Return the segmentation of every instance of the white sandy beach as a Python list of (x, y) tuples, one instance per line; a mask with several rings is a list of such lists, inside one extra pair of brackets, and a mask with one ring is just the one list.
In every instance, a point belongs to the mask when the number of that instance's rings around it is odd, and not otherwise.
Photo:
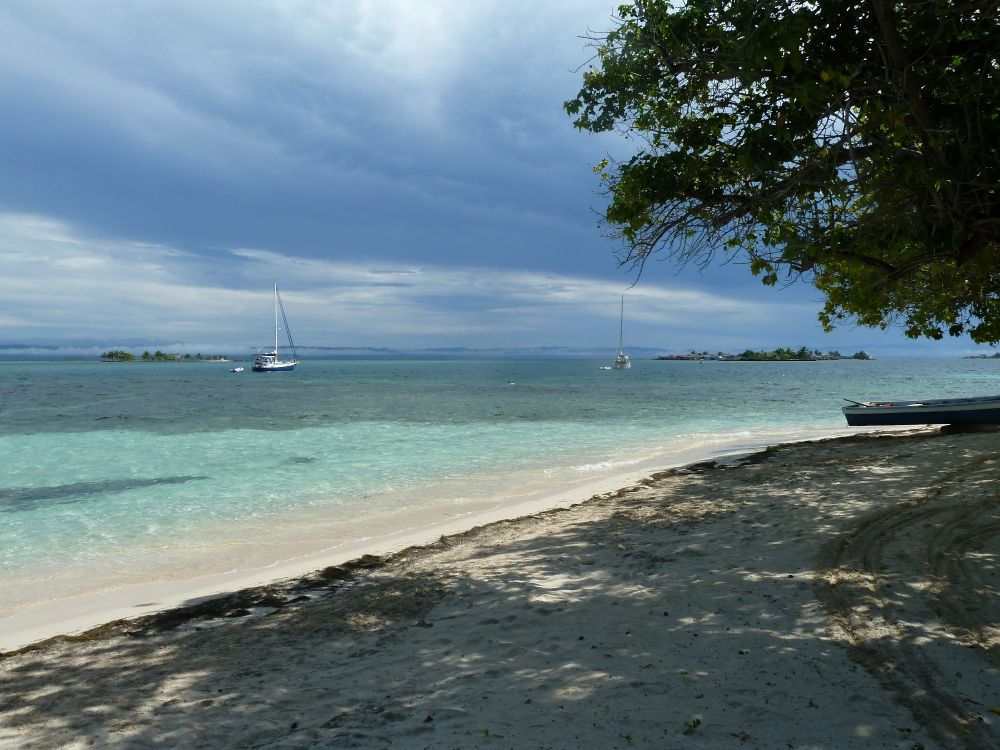
[(577, 505), (498, 522), (381, 557), (372, 557), (193, 607), (115, 623), (75, 638), (59, 638), (0, 657), (0, 747), (577, 748), (992, 748), (1000, 746), (1000, 509), (1000, 432), (943, 434), (920, 432), (783, 445), (735, 465), (703, 465), (661, 474)]

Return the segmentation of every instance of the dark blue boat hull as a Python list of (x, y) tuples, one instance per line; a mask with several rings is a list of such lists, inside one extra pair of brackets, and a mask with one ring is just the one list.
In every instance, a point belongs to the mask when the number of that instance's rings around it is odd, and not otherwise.
[(849, 426), (919, 425), (940, 424), (980, 425), (989, 424), (1000, 424), (1000, 397), (943, 399), (920, 402), (905, 401), (897, 402), (873, 402), (842, 407)]

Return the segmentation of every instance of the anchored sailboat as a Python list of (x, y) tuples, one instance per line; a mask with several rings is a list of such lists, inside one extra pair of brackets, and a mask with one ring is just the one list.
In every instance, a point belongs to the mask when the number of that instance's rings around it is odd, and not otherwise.
[[(274, 290), (275, 340), (273, 351), (260, 353), (255, 356), (252, 365), (252, 372), (275, 372), (292, 371), (298, 363), (294, 345), (281, 299), (275, 283)], [(279, 354), (279, 313), (286, 335), (291, 355), (290, 359), (282, 360)]]
[(630, 369), (631, 363), (628, 355), (623, 352), (623, 320), (624, 298), (622, 295), (621, 302), (620, 325), (619, 348), (613, 364), (613, 369)]

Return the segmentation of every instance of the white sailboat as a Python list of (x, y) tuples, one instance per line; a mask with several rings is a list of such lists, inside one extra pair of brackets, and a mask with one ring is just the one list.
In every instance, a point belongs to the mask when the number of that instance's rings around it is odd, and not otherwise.
[[(252, 372), (277, 372), (292, 371), (298, 363), (294, 345), (279, 293), (276, 284), (274, 284), (275, 341), (273, 351), (259, 353), (254, 358), (252, 365)], [(290, 359), (282, 360), (279, 354), (279, 311), (280, 319), (285, 331), (291, 355)]]
[(628, 355), (623, 352), (623, 320), (624, 298), (622, 295), (621, 302), (620, 325), (619, 348), (613, 364), (613, 369), (630, 369), (631, 363)]

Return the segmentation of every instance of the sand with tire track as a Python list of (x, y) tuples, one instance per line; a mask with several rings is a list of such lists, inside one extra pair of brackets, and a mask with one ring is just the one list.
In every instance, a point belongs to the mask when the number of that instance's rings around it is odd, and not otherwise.
[(57, 640), (0, 657), (0, 747), (411, 748), (995, 748), (1000, 740), (1000, 432), (941, 435), (928, 431), (785, 445), (734, 466), (707, 464), (665, 474), (569, 508), (492, 524), (384, 558), (371, 558), (183, 610), (110, 625), (79, 638)]

